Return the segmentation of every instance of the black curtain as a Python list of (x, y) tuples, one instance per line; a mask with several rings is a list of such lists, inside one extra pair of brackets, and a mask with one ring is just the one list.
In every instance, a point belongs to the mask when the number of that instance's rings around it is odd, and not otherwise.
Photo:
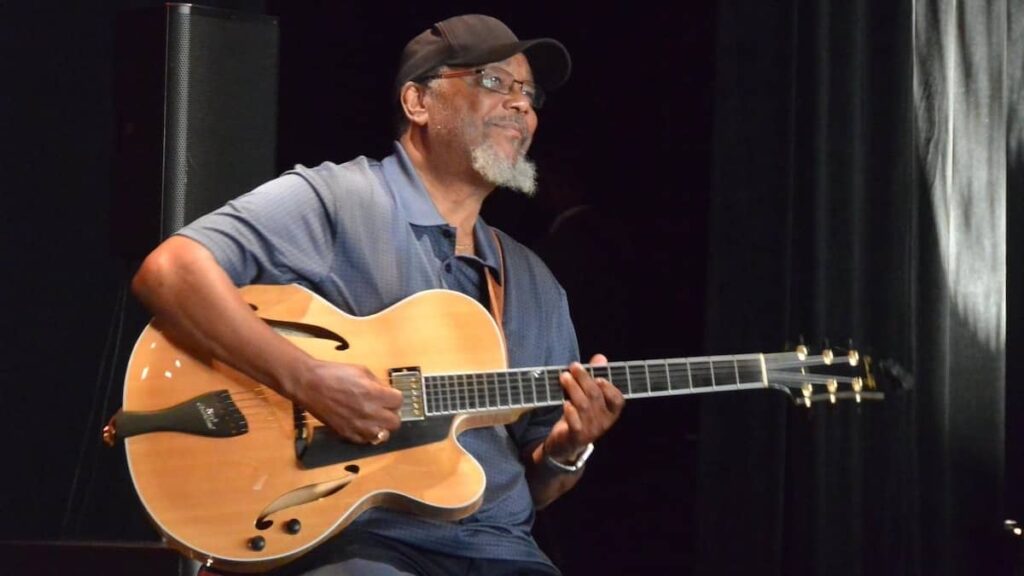
[(1006, 378), (1006, 258), (1008, 122), (1006, 78), (1024, 46), (1011, 33), (1022, 11), (1012, 2), (790, 0), (770, 3), (720, 2), (707, 341), (711, 352), (772, 350), (803, 337), (810, 346), (855, 344), (872, 362), (887, 399), (881, 402), (843, 403), (800, 409), (774, 392), (708, 399), (702, 404), (697, 572), (709, 574), (747, 570), (761, 574), (938, 574), (993, 573), (1001, 569)]

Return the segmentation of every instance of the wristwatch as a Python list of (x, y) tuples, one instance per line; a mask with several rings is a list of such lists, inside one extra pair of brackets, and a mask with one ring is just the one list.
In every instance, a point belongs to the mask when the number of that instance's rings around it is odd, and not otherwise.
[(572, 464), (565, 464), (557, 461), (545, 452), (545, 463), (556, 470), (567, 473), (574, 473), (580, 471), (584, 466), (586, 462), (594, 450), (594, 443), (589, 443), (583, 451)]

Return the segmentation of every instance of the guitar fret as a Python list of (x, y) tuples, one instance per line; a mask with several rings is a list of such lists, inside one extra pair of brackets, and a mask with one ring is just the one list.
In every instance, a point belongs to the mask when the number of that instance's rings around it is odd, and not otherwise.
[(684, 361), (686, 365), (687, 374), (689, 386), (689, 390), (692, 391), (693, 389), (693, 383), (692, 372), (690, 362), (687, 358)]
[(553, 370), (545, 370), (543, 374), (544, 386), (545, 386), (546, 394), (548, 405), (554, 402), (552, 395), (551, 386), (551, 376), (554, 372), (557, 379), (557, 372)]
[(525, 392), (521, 384), (518, 380), (512, 381), (512, 373), (511, 373), (507, 373), (507, 377), (512, 385), (514, 386), (518, 393), (520, 402), (519, 403), (520, 406), (527, 406), (528, 403)]
[(514, 405), (514, 401), (513, 400), (511, 384), (506, 375), (505, 381), (505, 385), (509, 400), (509, 405), (510, 407)]
[(753, 359), (749, 359), (741, 362), (738, 368), (738, 385), (745, 384), (762, 385), (764, 384), (761, 364), (759, 360)]
[(505, 408), (510, 407), (509, 396), (507, 387), (503, 388), (499, 380), (500, 375), (497, 373), (492, 373), (492, 375), (495, 387), (501, 399), (501, 406)]
[[(523, 382), (522, 377), (524, 371), (521, 370), (517, 371), (519, 385), (522, 390), (523, 387)], [(533, 405), (537, 405), (536, 390), (535, 388), (531, 386), (532, 397), (533, 401)]]
[(544, 387), (545, 403), (547, 405), (551, 404), (552, 401), (550, 384), (549, 379), (550, 370), (539, 370), (538, 373), (538, 377), (541, 378)]
[(652, 394), (652, 384), (648, 368), (648, 364), (645, 362), (643, 365), (645, 379), (646, 381), (648, 394)]
[(715, 373), (713, 361), (709, 356), (708, 363), (711, 381), (711, 385), (713, 389), (716, 387)]
[(740, 383), (740, 377), (738, 364), (736, 356), (732, 356), (737, 387), (739, 387)]
[(461, 412), (465, 411), (466, 407), (466, 374), (460, 374), (456, 379), (455, 397), (456, 401), (456, 411)]
[(453, 376), (452, 381), (452, 412), (457, 413), (461, 411), (461, 401), (460, 396), (461, 388), (460, 381), (462, 377), (461, 373)]
[(559, 385), (561, 369), (549, 370), (553, 377), (546, 377), (545, 382), (548, 392), (549, 403), (554, 403), (557, 401), (552, 398), (552, 383), (557, 393)]
[(644, 371), (649, 383), (648, 387), (650, 395), (658, 395), (664, 392), (664, 386), (663, 379), (658, 375), (657, 370), (651, 371), (652, 363), (650, 362), (644, 362)]

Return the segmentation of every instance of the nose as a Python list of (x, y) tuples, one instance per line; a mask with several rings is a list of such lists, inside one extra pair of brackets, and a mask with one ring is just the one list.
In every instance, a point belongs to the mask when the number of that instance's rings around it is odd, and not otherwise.
[(529, 112), (532, 108), (532, 104), (530, 98), (523, 93), (523, 83), (517, 80), (512, 83), (511, 90), (507, 96), (505, 103), (505, 107), (524, 114)]
[(509, 109), (526, 115), (532, 108), (528, 98), (520, 94), (513, 94), (506, 100), (505, 107)]

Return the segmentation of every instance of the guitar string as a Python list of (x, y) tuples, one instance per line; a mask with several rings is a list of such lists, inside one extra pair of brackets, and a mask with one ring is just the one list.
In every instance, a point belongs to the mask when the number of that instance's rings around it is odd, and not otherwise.
[[(502, 372), (454, 374), (439, 376), (427, 376), (425, 384), (427, 401), (435, 405), (436, 413), (459, 412), (533, 406), (560, 403), (565, 398), (557, 377), (564, 369), (547, 368), (506, 371)], [(759, 361), (720, 356), (718, 367), (702, 362), (694, 368), (694, 361), (655, 361), (588, 366), (588, 371), (599, 377), (610, 378), (612, 383), (624, 392), (635, 395), (681, 392), (761, 384), (761, 365)], [(247, 391), (234, 391), (235, 404), (241, 409), (254, 410), (276, 400), (289, 405), (289, 401), (279, 396), (269, 394), (264, 387)], [(774, 378), (814, 384), (825, 384), (831, 379), (847, 384), (853, 379), (848, 377), (790, 373), (792, 374), (773, 374)], [(638, 370), (642, 381), (639, 391), (631, 391), (629, 385), (621, 385), (622, 378), (629, 380)], [(716, 372), (727, 377), (725, 382), (717, 383), (705, 378)], [(734, 380), (735, 376), (748, 371), (755, 377), (751, 380)], [(523, 381), (523, 375), (528, 376), (529, 382)], [(684, 380), (685, 385), (673, 385)], [(544, 396), (543, 402), (537, 396)]]
[[(519, 406), (533, 404), (538, 391), (548, 399), (553, 391), (561, 391), (557, 376), (552, 368), (538, 378), (535, 371), (527, 371), (529, 382), (520, 382), (523, 372), (513, 371), (485, 375), (473, 374), (461, 374), (426, 377), (428, 401), (449, 403), (453, 398), (463, 405), (497, 407), (510, 405), (509, 398), (513, 397), (511, 404)], [(704, 378), (715, 371), (706, 369), (686, 370), (669, 366), (667, 371), (662, 367), (657, 367), (653, 376), (649, 367), (645, 368), (639, 393), (645, 390), (650, 393), (686, 391), (690, 389), (757, 384), (761, 382), (761, 367), (754, 363), (744, 363), (718, 371), (726, 377), (724, 382), (717, 383)], [(617, 366), (594, 371), (598, 377), (610, 377), (613, 384), (627, 392), (631, 386), (620, 383), (631, 378), (625, 374), (643, 366)], [(807, 374), (773, 374), (772, 378), (814, 383), (826, 383), (831, 378), (841, 382), (851, 382), (851, 377)], [(238, 398), (244, 398), (246, 393), (237, 393)], [(683, 380), (685, 384), (673, 385)], [(528, 396), (532, 402), (524, 401)], [(737, 381), (735, 375), (741, 376)]]

